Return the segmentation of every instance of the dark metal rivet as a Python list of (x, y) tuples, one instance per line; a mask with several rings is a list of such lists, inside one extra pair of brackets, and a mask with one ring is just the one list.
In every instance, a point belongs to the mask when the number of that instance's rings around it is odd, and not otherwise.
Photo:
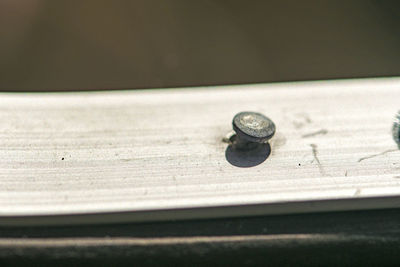
[(400, 110), (396, 115), (393, 125), (392, 130), (392, 132), (394, 140), (397, 144), (400, 149)]
[(263, 144), (273, 137), (276, 129), (274, 124), (271, 119), (259, 113), (253, 112), (240, 112), (234, 116), (232, 123), (233, 125), (233, 129), (236, 133), (236, 136), (233, 137), (232, 143), (236, 149), (243, 150), (248, 150), (256, 148), (259, 144)]

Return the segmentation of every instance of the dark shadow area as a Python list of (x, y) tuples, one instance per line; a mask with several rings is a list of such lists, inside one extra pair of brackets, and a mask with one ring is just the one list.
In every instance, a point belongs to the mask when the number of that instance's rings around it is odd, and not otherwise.
[[(387, 210), (355, 211), (328, 213), (253, 217), (245, 218), (155, 223), (59, 227), (7, 228), (0, 227), (0, 240), (9, 239), (10, 246), (3, 246), (0, 252), (0, 263), (4, 266), (16, 265), (21, 266), (121, 266), (157, 266), (162, 265), (173, 266), (214, 265), (233, 266), (396, 266), (400, 259), (398, 251), (400, 243), (400, 213), (397, 208)], [(178, 237), (192, 242), (156, 244), (134, 243), (135, 237)], [(192, 238), (200, 237), (224, 237), (224, 241), (193, 242)], [(12, 245), (20, 238), (37, 238), (37, 244)], [(104, 238), (98, 240), (98, 244), (87, 246), (79, 244), (93, 237)], [(121, 237), (133, 242), (124, 244), (111, 244), (110, 241), (118, 241)], [(57, 245), (41, 245), (40, 240), (45, 244), (52, 237), (57, 238)], [(228, 238), (240, 235), (240, 240)], [(256, 236), (268, 238), (257, 240)], [(72, 243), (69, 238), (75, 238)], [(105, 246), (102, 242), (109, 242)]]
[(0, 238), (49, 238), (98, 237), (136, 237), (140, 238), (163, 237), (212, 236), (257, 235), (267, 234), (271, 235), (282, 234), (334, 234), (340, 233), (346, 235), (377, 235), (397, 237), (400, 243), (400, 209), (384, 209), (383, 210), (351, 211), (301, 214), (260, 216), (249, 217), (193, 220), (184, 220), (161, 222), (112, 224), (79, 225), (71, 226), (60, 226), (0, 227)]
[(233, 145), (230, 145), (226, 148), (225, 155), (226, 158), (229, 163), (237, 167), (253, 167), (258, 165), (264, 162), (268, 158), (271, 153), (271, 147), (269, 143), (262, 144), (258, 144), (254, 149), (248, 150), (241, 150), (235, 149)]
[(169, 1), (122, 1), (88, 0), (84, 1), (23, 0), (18, 1), (7, 0), (0, 3), (0, 91), (55, 91), (151, 88), (254, 83), (327, 79), (396, 76), (400, 75), (400, 1), (357, 0), (345, 1), (257, 1), (247, 2), (234, 0), (190, 1), (177, 0)]

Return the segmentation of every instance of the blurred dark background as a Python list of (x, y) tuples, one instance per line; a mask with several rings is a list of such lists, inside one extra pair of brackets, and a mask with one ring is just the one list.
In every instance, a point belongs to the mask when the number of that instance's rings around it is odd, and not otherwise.
[(37, 91), (154, 88), (286, 81), (393, 76), (400, 75), (400, 1), (183, 1), (106, 1), (0, 0), (0, 91)]

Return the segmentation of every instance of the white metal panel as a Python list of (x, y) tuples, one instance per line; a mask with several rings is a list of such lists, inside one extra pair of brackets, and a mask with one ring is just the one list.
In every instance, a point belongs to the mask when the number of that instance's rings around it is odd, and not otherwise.
[[(42, 223), (56, 222), (53, 217), (40, 218), (35, 216), (85, 214), (96, 214), (89, 218), (72, 220), (65, 217), (57, 223), (79, 222), (136, 221), (183, 218), (211, 217), (368, 208), (396, 207), (400, 205), (400, 153), (391, 136), (391, 126), (395, 113), (400, 107), (400, 78), (374, 79), (233, 86), (181, 89), (71, 93), (0, 94), (0, 220), (0, 224), (17, 224)], [(222, 139), (231, 129), (231, 120), (236, 113), (248, 110), (262, 112), (276, 123), (277, 133), (271, 141), (272, 153), (264, 162), (252, 167), (239, 167), (241, 159), (233, 158)]]

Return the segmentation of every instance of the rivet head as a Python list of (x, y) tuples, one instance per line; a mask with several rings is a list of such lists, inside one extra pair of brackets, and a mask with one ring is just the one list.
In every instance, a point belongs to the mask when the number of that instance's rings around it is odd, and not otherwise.
[(232, 123), (233, 129), (236, 133), (237, 136), (235, 142), (238, 149), (249, 149), (254, 148), (256, 144), (265, 143), (272, 138), (275, 133), (276, 128), (272, 120), (262, 114), (254, 112), (240, 112), (234, 116)]
[(396, 114), (392, 129), (393, 138), (394, 140), (397, 144), (400, 149), (400, 111)]

